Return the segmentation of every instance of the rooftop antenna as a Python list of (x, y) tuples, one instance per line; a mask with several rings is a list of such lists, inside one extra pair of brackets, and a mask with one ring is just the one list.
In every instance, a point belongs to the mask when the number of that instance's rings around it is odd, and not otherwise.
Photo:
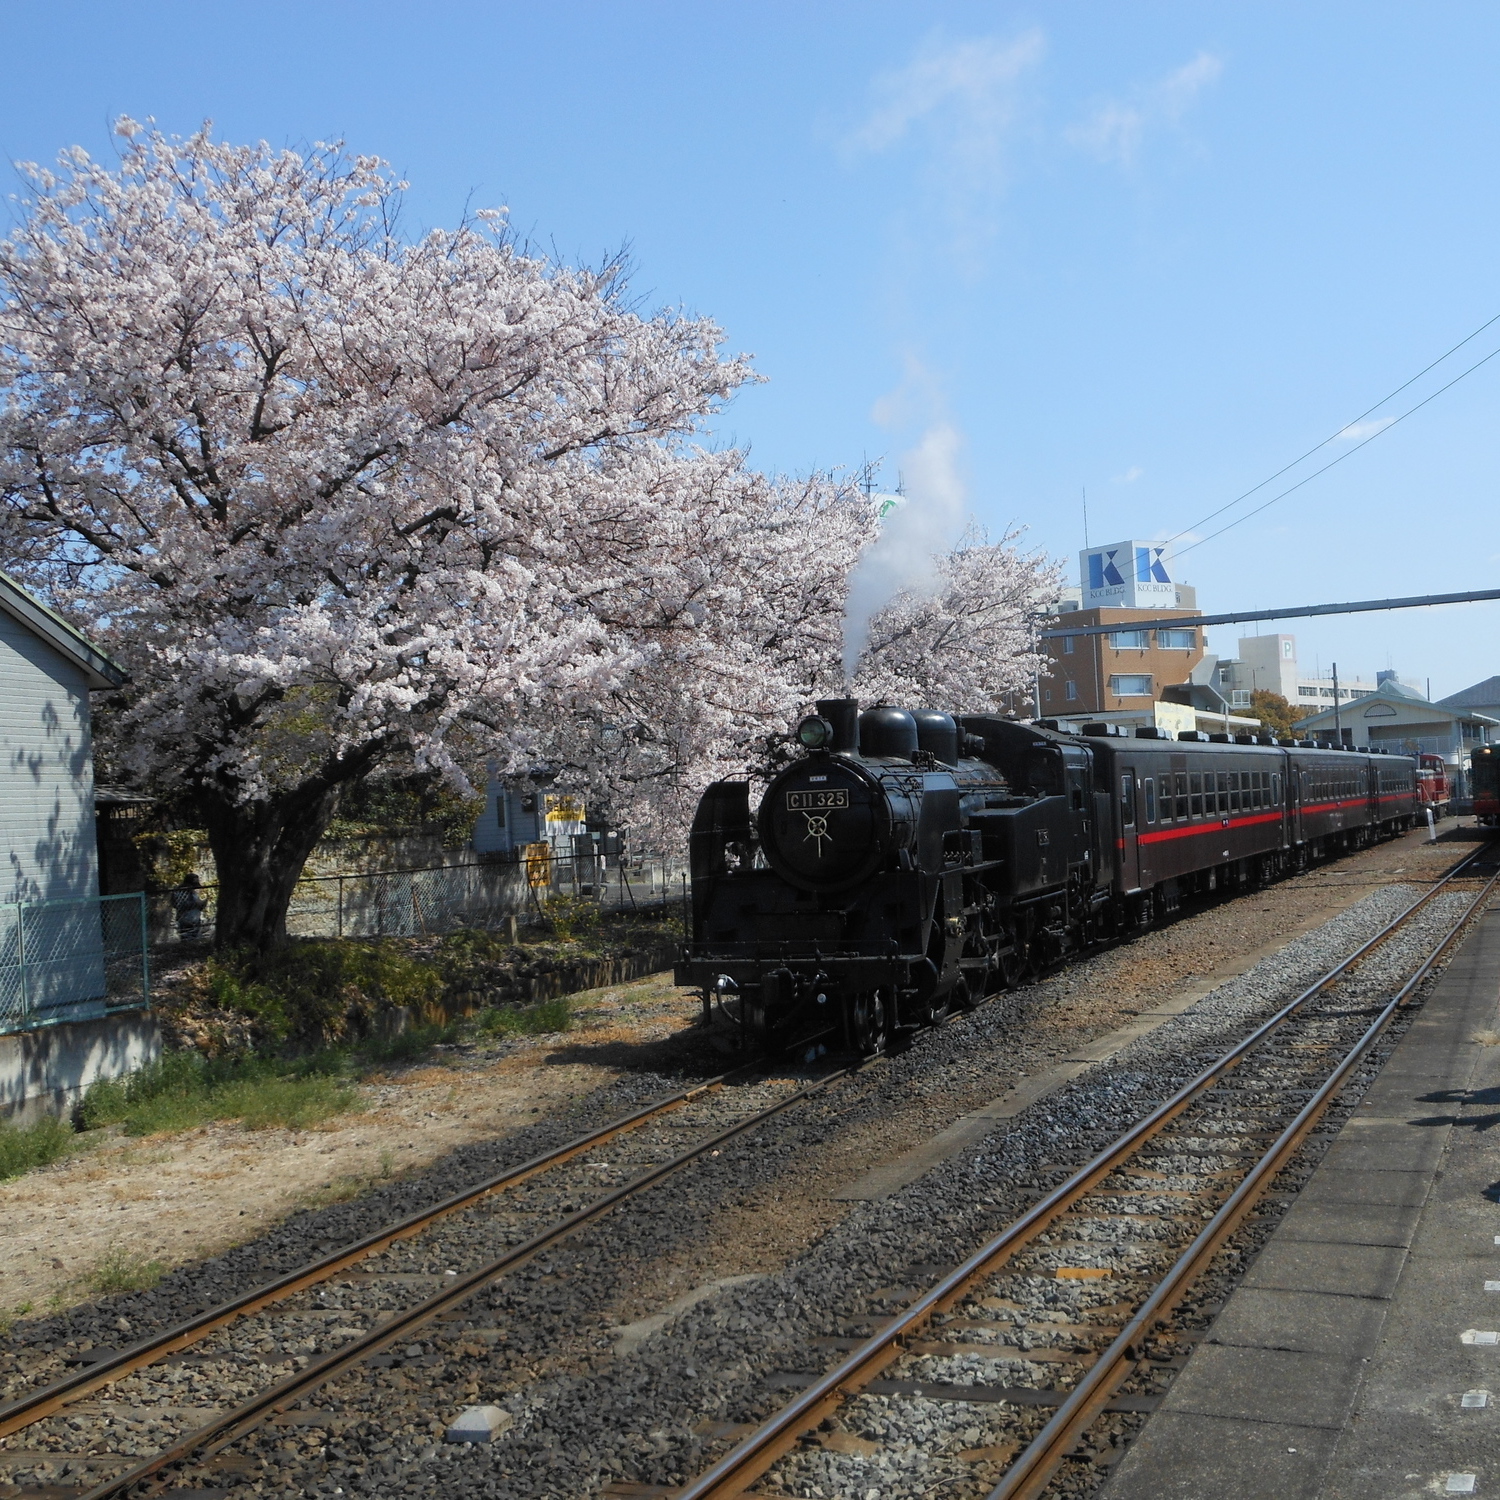
[(1086, 491), (1086, 486), (1083, 486), (1082, 493), (1083, 523), (1085, 546), (1086, 551), (1089, 546), (1089, 534), (1087, 504)]

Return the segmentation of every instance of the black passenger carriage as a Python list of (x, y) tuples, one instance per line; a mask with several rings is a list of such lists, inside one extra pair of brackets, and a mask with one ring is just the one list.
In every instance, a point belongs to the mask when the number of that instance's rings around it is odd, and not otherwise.
[(832, 1037), (864, 1053), (880, 1049), (895, 1031), (927, 1024), (1078, 949), (1141, 927), (1177, 908), (1184, 895), (1270, 880), (1326, 852), (1355, 847), (1409, 827), (1416, 813), (1416, 766), (1413, 760), (1291, 741), (1143, 730), (1130, 737), (1100, 724), (1080, 735), (1058, 732), (1055, 725), (876, 706), (860, 714), (853, 700), (826, 700), (799, 727), (791, 761), (773, 770), (754, 813), (749, 781), (717, 782), (705, 792), (691, 834), (692, 913), (678, 981), (702, 989), (706, 1011), (728, 1017), (753, 1045), (784, 1046)]

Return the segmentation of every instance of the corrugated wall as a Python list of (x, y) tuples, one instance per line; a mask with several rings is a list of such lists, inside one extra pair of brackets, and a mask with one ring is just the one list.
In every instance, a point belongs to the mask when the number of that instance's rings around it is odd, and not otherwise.
[(4, 840), (5, 868), (0, 874), (0, 903), (98, 896), (97, 856), (88, 690), (82, 671), (8, 615), (0, 612), (0, 839)]

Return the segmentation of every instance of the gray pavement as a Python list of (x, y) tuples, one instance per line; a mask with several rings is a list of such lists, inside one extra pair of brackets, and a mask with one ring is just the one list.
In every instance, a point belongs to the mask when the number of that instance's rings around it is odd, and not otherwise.
[(1490, 911), (1472, 933), (1313, 1176), (1103, 1491), (1100, 1500), (1369, 1500), (1450, 1493), (1500, 1494), (1500, 1161), (1500, 911)]

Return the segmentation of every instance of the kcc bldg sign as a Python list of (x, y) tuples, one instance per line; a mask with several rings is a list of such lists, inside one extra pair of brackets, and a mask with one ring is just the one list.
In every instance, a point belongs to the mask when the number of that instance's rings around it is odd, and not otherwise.
[(1080, 552), (1080, 574), (1083, 608), (1109, 607), (1116, 608), (1173, 609), (1176, 602), (1176, 587), (1172, 580), (1173, 562), (1168, 544), (1134, 541), (1126, 541)]

